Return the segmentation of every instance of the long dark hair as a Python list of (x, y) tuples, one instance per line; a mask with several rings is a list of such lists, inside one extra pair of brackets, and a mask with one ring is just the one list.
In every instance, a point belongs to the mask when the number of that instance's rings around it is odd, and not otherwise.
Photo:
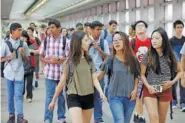
[[(136, 67), (138, 64), (138, 62), (136, 58), (133, 53), (132, 49), (130, 45), (128, 37), (126, 33), (117, 31), (118, 32), (115, 32), (113, 36), (114, 38), (115, 34), (119, 34), (121, 37), (123, 41), (123, 50), (122, 50), (125, 62), (124, 60), (124, 64), (128, 66), (129, 66), (130, 70), (131, 73), (133, 74), (137, 72), (138, 72), (137, 67)], [(113, 47), (113, 58), (116, 54), (116, 51)]]
[[(82, 31), (77, 31), (72, 35), (71, 44), (70, 42), (70, 47), (69, 60), (73, 62), (75, 64), (73, 65), (78, 65), (80, 62), (80, 60), (82, 56), (81, 50), (82, 40), (86, 34), (87, 33), (85, 33)], [(92, 61), (91, 57), (88, 55), (88, 52), (84, 52), (84, 56), (88, 63)]]
[[(173, 52), (170, 43), (169, 45), (169, 41), (168, 36), (166, 32), (163, 28), (159, 27), (159, 28), (153, 31), (151, 36), (152, 38), (152, 35), (156, 32), (160, 33), (160, 34), (162, 38), (162, 51), (163, 55), (167, 61), (168, 64), (171, 70), (172, 71), (176, 71), (177, 69), (177, 61), (175, 56)], [(148, 53), (148, 60), (149, 68), (150, 68), (157, 74), (162, 74), (161, 69), (160, 63), (159, 60), (159, 56), (155, 48), (153, 48), (152, 44), (151, 47)]]
[(30, 43), (30, 38), (27, 32), (28, 31), (23, 30), (22, 33), (22, 37), (23, 37), (27, 38), (27, 42), (26, 42), (29, 47), (32, 43)]

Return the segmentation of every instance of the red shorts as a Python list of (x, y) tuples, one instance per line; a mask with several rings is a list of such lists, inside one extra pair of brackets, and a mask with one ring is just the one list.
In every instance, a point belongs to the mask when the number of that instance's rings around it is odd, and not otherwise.
[(160, 93), (154, 94), (150, 94), (147, 88), (145, 87), (144, 86), (143, 93), (143, 97), (150, 97), (155, 98), (162, 102), (167, 102), (172, 100), (173, 99), (172, 94), (172, 89), (171, 88), (164, 91)]

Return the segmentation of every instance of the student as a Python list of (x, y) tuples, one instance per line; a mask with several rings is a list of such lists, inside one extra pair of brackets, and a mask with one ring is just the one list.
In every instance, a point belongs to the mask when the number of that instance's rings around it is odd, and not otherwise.
[[(149, 48), (151, 43), (149, 42), (151, 42), (149, 37), (148, 37), (146, 33), (147, 31), (147, 27), (148, 27), (147, 23), (141, 20), (139, 21), (137, 21), (134, 25), (134, 29), (136, 32), (136, 36), (135, 38), (131, 40), (131, 45), (134, 53), (140, 64), (141, 60), (142, 62), (143, 57), (147, 52)], [(134, 122), (137, 123), (144, 123), (146, 122), (144, 117), (143, 114), (143, 105), (142, 90), (143, 84), (141, 80), (142, 79), (139, 79), (138, 90), (138, 96), (136, 100), (136, 107), (134, 117)], [(141, 98), (140, 96), (141, 94)]]
[(35, 86), (37, 89), (38, 85), (39, 73), (40, 64), (39, 61), (40, 63), (39, 58), (39, 52), (36, 52), (39, 48), (41, 43), (41, 40), (40, 42), (39, 38), (34, 36), (34, 29), (32, 27), (28, 27), (27, 32), (28, 33), (30, 37), (30, 41), (34, 44), (34, 47), (32, 51), (36, 53), (33, 54), (35, 55), (36, 59), (36, 65), (34, 73), (35, 71), (35, 81), (33, 89)]
[(76, 31), (83, 31), (84, 29), (83, 24), (81, 23), (77, 23), (76, 26)]
[[(25, 93), (25, 85), (26, 87), (27, 93), (26, 98), (29, 103), (33, 102), (32, 101), (33, 95), (32, 91), (33, 77), (34, 73), (34, 69), (36, 65), (36, 59), (33, 53), (31, 51), (30, 54), (29, 60), (24, 63), (25, 64), (24, 69), (25, 67), (24, 79), (24, 83), (23, 96)], [(30, 42), (30, 39), (28, 33), (24, 30), (22, 31), (21, 40), (25, 42), (26, 42), (29, 48), (31, 48), (33, 44)]]
[[(10, 26), (10, 32), (11, 34), (9, 39), (4, 42), (2, 47), (1, 50), (0, 58), (0, 62), (5, 62), (4, 73), (5, 80), (7, 87), (8, 106), (9, 118), (8, 122), (6, 123), (15, 123), (15, 107), (16, 104), (17, 118), (17, 123), (27, 123), (29, 122), (22, 117), (24, 117), (23, 112), (23, 98), (22, 93), (23, 95), (24, 79), (24, 73), (23, 60), (27, 60), (30, 54), (29, 53), (28, 47), (25, 42), (20, 41), (21, 34), (22, 30), (22, 26), (18, 23), (12, 23)], [(11, 43), (13, 50), (13, 52), (10, 51), (8, 44), (8, 43), (5, 42), (8, 41)], [(14, 104), (14, 97), (15, 99), (15, 105)]]
[[(110, 54), (109, 49), (109, 47), (107, 41), (101, 38), (101, 34), (103, 26), (104, 25), (100, 22), (98, 21), (94, 21), (91, 23), (92, 37), (91, 36), (92, 40), (93, 41), (91, 47), (89, 49), (89, 53), (92, 58), (95, 65), (97, 72), (96, 70), (97, 75), (100, 71), (100, 68), (99, 68), (102, 63), (106, 57)], [(103, 116), (102, 106), (102, 102), (100, 98), (100, 96), (97, 90), (95, 90), (94, 97), (94, 117), (95, 123), (98, 123), (103, 122), (102, 116)], [(104, 84), (104, 79), (103, 77), (100, 81), (100, 84), (103, 90), (105, 83)]]
[(101, 36), (101, 38), (106, 40), (107, 41), (109, 46), (109, 50), (112, 51), (112, 37), (114, 32), (116, 31), (117, 27), (117, 21), (113, 20), (112, 19), (109, 23), (109, 25), (108, 29), (103, 30)]
[[(65, 62), (63, 68), (63, 72), (60, 83), (58, 85), (52, 101), (49, 106), (50, 111), (51, 109), (52, 111), (56, 102), (57, 98), (66, 84), (67, 84), (68, 89), (67, 90), (67, 99), (69, 111), (71, 115), (72, 121), (72, 123), (90, 123), (91, 118), (94, 105), (94, 86), (98, 91), (102, 100), (104, 100), (105, 97), (102, 90), (99, 82), (97, 78), (96, 71), (95, 67), (91, 58), (88, 54), (88, 50), (91, 42), (90, 38), (82, 31), (78, 31), (73, 34), (71, 42), (71, 46), (69, 59)], [(70, 77), (72, 64), (73, 64), (73, 76), (71, 76)]]
[(35, 38), (36, 37), (39, 37), (36, 24), (32, 22), (31, 22), (29, 26), (30, 28), (31, 26), (34, 30), (33, 34)]
[[(174, 36), (169, 40), (173, 50), (176, 54), (179, 60), (180, 58), (181, 60), (181, 56), (180, 51), (181, 50), (183, 45), (185, 42), (185, 36), (182, 35), (183, 30), (184, 26), (184, 23), (180, 20), (176, 20), (173, 24), (175, 32), (175, 36)], [(184, 92), (185, 94), (185, 88), (181, 86), (181, 84), (179, 84), (180, 86), (180, 104), (181, 106), (184, 110), (181, 111), (185, 111), (185, 97)], [(172, 104), (174, 109), (175, 108), (176, 108), (178, 103), (177, 98), (176, 86), (173, 91), (175, 92), (173, 92), (174, 94), (174, 98)], [(177, 87), (177, 84), (176, 85)]]
[[(182, 74), (182, 68), (180, 62), (177, 62), (178, 59), (175, 56), (170, 46), (168, 38), (166, 31), (162, 28), (157, 28), (159, 29), (154, 30), (151, 37), (151, 41), (152, 45), (150, 50), (149, 51), (144, 57), (141, 64), (141, 77), (144, 84), (143, 94), (144, 100), (149, 117), (149, 119), (150, 123), (166, 123), (166, 117), (170, 103), (172, 99), (172, 85), (173, 85), (181, 78)], [(175, 77), (175, 72), (177, 72), (177, 74)]]
[[(51, 20), (48, 24), (51, 30), (51, 35), (47, 37), (47, 39), (45, 43), (44, 42), (41, 44), (40, 51), (40, 58), (43, 63), (45, 63), (44, 72), (45, 77), (46, 93), (45, 108), (45, 112), (44, 119), (45, 123), (51, 123), (53, 120), (53, 111), (49, 111), (48, 108), (49, 105), (52, 100), (54, 93), (55, 93), (55, 89), (61, 79), (62, 65), (65, 59), (65, 54), (64, 56), (65, 51), (63, 49), (63, 38), (61, 34), (60, 35), (61, 30), (61, 26), (59, 21), (57, 20)], [(65, 113), (65, 101), (63, 93), (61, 92), (58, 99), (58, 112), (57, 110), (58, 118), (58, 122), (60, 123), (64, 123), (66, 122), (65, 119), (66, 118)]]
[(129, 29), (129, 39), (130, 41), (137, 36), (136, 35), (134, 28), (134, 25), (132, 24)]
[[(183, 71), (183, 75), (181, 79), (181, 86), (185, 88), (185, 42), (181, 50), (182, 57), (181, 58), (181, 62)], [(185, 103), (181, 103), (181, 111), (184, 112), (185, 112)]]
[(114, 123), (130, 123), (130, 121), (133, 111), (135, 107), (137, 94), (138, 78), (137, 78), (140, 74), (139, 66), (138, 62), (133, 53), (130, 45), (128, 37), (125, 33), (121, 32), (116, 32), (113, 36), (113, 56), (107, 60), (107, 63), (111, 63), (109, 65), (109, 73), (111, 77), (110, 76), (109, 94), (108, 92), (109, 99), (109, 103), (112, 114), (113, 115)]
[(61, 31), (61, 35), (67, 38), (68, 40), (68, 33), (66, 28), (62, 28)]
[(87, 22), (84, 24), (84, 32), (90, 36), (91, 36), (91, 23)]

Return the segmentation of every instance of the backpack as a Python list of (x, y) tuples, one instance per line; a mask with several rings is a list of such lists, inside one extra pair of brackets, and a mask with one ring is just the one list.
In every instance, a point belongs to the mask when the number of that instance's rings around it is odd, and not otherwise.
[[(101, 38), (100, 41), (100, 47), (103, 52), (104, 50), (104, 39)], [(94, 46), (93, 45), (93, 42), (91, 43), (89, 48), (90, 50), (90, 47)]]
[[(70, 60), (68, 60), (69, 66), (69, 71), (67, 79), (67, 80), (66, 84), (67, 82), (65, 91), (67, 92), (68, 88), (67, 85), (72, 82), (74, 71), (75, 66), (74, 65), (72, 61)], [(90, 71), (92, 75), (92, 72), (93, 62), (91, 61), (89, 61)]]
[[(67, 40), (66, 42), (66, 38), (67, 37), (63, 36), (63, 45), (62, 50), (65, 50), (66, 44)], [(47, 45), (47, 41), (48, 43), (47, 36), (44, 40), (44, 51), (46, 51)], [(49, 35), (49, 39), (50, 41), (50, 37)]]
[[(11, 42), (10, 43), (9, 38), (5, 40), (5, 42), (7, 45), (11, 53), (13, 53), (15, 50), (16, 56), (17, 59), (18, 57), (18, 49), (21, 47), (23, 47), (23, 41), (20, 41), (20, 44), (17, 49), (13, 49)], [(4, 78), (4, 73), (3, 72), (4, 70), (11, 60), (10, 59), (7, 63), (5, 62), (1, 62), (1, 77)], [(5, 65), (5, 63), (6, 63), (6, 64)]]
[(104, 38), (102, 39), (106, 39), (106, 38), (108, 34), (108, 32), (105, 28), (104, 33)]

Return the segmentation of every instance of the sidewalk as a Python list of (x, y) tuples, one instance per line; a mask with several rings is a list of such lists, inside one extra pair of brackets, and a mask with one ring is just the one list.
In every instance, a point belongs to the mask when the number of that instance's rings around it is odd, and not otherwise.
[[(30, 123), (43, 123), (44, 114), (45, 98), (45, 89), (44, 80), (42, 76), (41, 79), (39, 83), (39, 88), (35, 89), (33, 92), (33, 101), (32, 103), (28, 103), (25, 99), (24, 103), (24, 107), (25, 117), (29, 122)], [(8, 118), (7, 106), (6, 89), (5, 83), (3, 80), (1, 83), (1, 123), (6, 123)], [(185, 123), (185, 113), (180, 112), (180, 109), (178, 108), (174, 110), (174, 115), (173, 113), (174, 119), (172, 120), (170, 120), (170, 116), (168, 113), (167, 118), (167, 122), (165, 123)], [(109, 111), (109, 106), (107, 102), (105, 102), (103, 106), (104, 114), (104, 121), (107, 123), (113, 123), (113, 121), (110, 110)], [(56, 123), (57, 121), (57, 114), (55, 109), (54, 118), (54, 122), (52, 123)], [(71, 121), (69, 113), (67, 111), (67, 122), (70, 123), (71, 123)], [(146, 111), (146, 108), (145, 111), (145, 115), (147, 119), (147, 123), (149, 123)], [(90, 123), (93, 123), (93, 119), (92, 122)], [(57, 107), (54, 108), (57, 109)], [(131, 123), (133, 123), (132, 120)]]

